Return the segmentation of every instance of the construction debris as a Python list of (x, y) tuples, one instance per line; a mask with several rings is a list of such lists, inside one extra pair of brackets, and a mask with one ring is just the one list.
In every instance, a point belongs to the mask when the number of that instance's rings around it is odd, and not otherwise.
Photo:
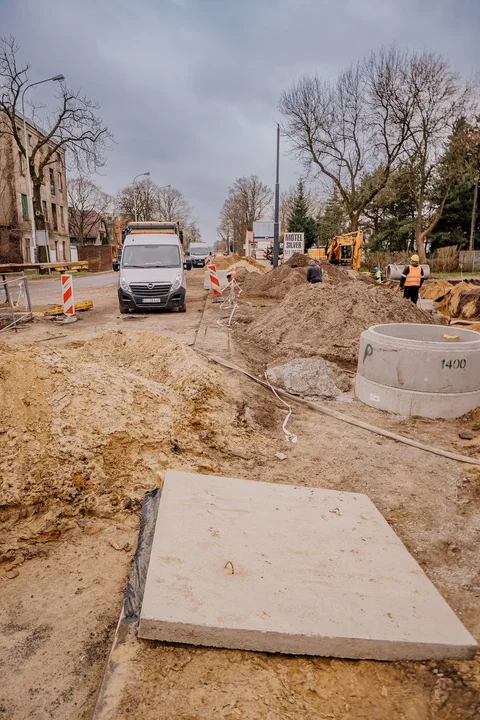
[[(93, 308), (93, 300), (86, 300), (74, 304), (75, 311), (85, 311), (89, 310)], [(64, 305), (57, 305), (50, 309), (45, 311), (43, 315), (47, 317), (52, 316), (62, 315), (64, 312)]]

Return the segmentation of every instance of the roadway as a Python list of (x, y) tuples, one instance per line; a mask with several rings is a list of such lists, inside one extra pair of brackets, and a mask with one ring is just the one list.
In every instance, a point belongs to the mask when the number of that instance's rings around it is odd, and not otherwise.
[[(110, 288), (117, 285), (118, 281), (118, 273), (111, 271), (109, 272), (77, 276), (73, 275), (74, 296), (76, 301), (87, 300), (89, 291), (93, 290), (97, 291), (102, 288)], [(33, 280), (29, 282), (29, 288), (32, 304), (35, 306), (61, 303), (61, 282), (59, 276), (51, 279), (46, 279)]]

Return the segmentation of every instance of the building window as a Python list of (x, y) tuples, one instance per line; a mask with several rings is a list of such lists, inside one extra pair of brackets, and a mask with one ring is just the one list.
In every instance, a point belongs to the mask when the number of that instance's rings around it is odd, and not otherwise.
[(45, 221), (48, 221), (48, 210), (47, 203), (44, 199), (42, 202), (42, 205), (43, 213)]
[(20, 172), (23, 176), (25, 173), (25, 159), (22, 153), (20, 151), (19, 153), (19, 158)]
[(33, 144), (33, 139), (31, 134), (28, 134), (28, 143), (31, 148)]
[(58, 231), (58, 224), (57, 211), (57, 207), (55, 203), (51, 204), (52, 213), (52, 217), (53, 227), (54, 231)]
[(54, 172), (52, 168), (49, 169), (50, 185), (50, 191), (52, 195), (55, 195), (56, 190), (55, 187), (55, 183)]
[(61, 172), (58, 172), (58, 186), (59, 192), (62, 192), (63, 189), (62, 184), (62, 176)]
[(21, 196), (22, 206), (22, 213), (23, 219), (28, 220), (29, 216), (28, 211), (28, 200), (26, 195), (22, 194)]
[(62, 206), (59, 207), (60, 215), (60, 224), (62, 228), (65, 228), (65, 222), (64, 207)]

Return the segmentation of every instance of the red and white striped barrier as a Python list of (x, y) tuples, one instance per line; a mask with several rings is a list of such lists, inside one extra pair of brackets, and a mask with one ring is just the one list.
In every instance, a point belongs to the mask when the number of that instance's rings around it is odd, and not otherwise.
[(73, 293), (73, 285), (72, 276), (68, 274), (61, 274), (62, 294), (62, 300), (64, 311), (65, 316), (73, 316), (75, 312)]
[(210, 281), (213, 292), (214, 297), (220, 297), (222, 294), (220, 288), (220, 282), (216, 270), (216, 265), (212, 263), (208, 265), (208, 269)]

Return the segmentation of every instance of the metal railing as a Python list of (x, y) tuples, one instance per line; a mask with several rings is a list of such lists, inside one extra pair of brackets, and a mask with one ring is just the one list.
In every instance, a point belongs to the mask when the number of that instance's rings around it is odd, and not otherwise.
[(23, 273), (16, 274), (10, 273), (8, 274), (0, 274), (0, 333), (11, 328), (17, 329), (19, 323), (33, 319), (32, 307), (31, 302), (28, 285), (28, 280)]

